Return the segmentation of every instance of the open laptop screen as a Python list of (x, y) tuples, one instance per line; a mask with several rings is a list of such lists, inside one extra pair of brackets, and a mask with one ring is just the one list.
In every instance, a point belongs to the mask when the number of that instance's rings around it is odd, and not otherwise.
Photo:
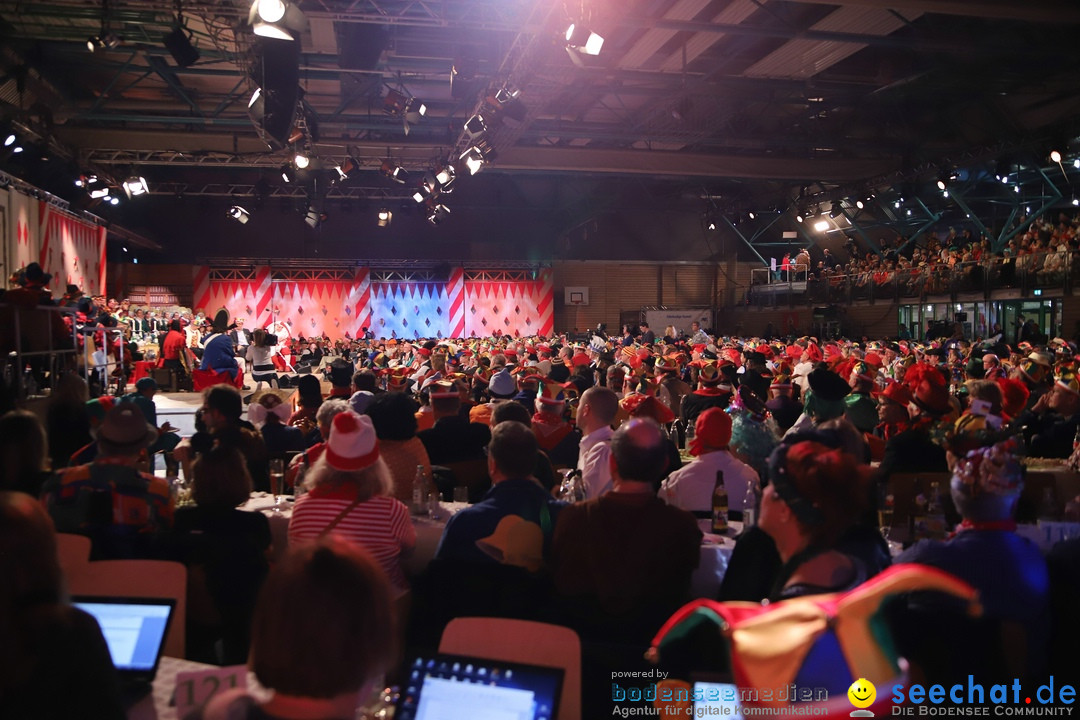
[(114, 666), (122, 673), (134, 673), (152, 678), (156, 670), (162, 651), (175, 603), (173, 599), (155, 598), (74, 597), (72, 604), (93, 616), (97, 621), (108, 646)]
[(472, 720), (555, 720), (563, 677), (563, 669), (455, 655), (433, 654), (415, 658), (409, 665), (395, 717), (399, 720), (456, 720), (466, 714)]

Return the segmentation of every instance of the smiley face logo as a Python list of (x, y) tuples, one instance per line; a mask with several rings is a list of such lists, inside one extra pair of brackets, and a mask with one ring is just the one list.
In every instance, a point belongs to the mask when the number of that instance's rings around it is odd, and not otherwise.
[(849, 700), (854, 707), (859, 708), (866, 708), (873, 704), (876, 697), (876, 688), (871, 682), (864, 678), (859, 678), (849, 686), (847, 695)]

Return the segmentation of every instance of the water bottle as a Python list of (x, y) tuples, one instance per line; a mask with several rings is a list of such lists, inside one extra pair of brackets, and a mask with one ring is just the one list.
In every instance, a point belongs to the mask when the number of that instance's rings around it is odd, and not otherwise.
[(427, 513), (427, 509), (426, 474), (425, 476), (423, 465), (417, 465), (412, 492), (412, 509), (414, 514), (423, 515)]

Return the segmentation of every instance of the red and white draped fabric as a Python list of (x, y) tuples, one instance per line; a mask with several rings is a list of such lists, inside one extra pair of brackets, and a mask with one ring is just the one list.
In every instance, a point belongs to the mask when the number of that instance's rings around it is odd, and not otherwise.
[(378, 337), (401, 338), (487, 336), (497, 331), (516, 336), (551, 334), (553, 327), (553, 287), (550, 271), (542, 271), (536, 280), (509, 282), (468, 281), (460, 267), (452, 270), (448, 282), (372, 282), (370, 268), (360, 268), (351, 280), (270, 280), (269, 268), (258, 267), (255, 281), (232, 281), (212, 279), (209, 268), (198, 268), (195, 277), (195, 307), (211, 316), (221, 307), (227, 307), (233, 316), (249, 318), (248, 327), (265, 327), (275, 320), (287, 324), (291, 336), (316, 337), (324, 334), (333, 339), (358, 337), (366, 325)]
[(519, 337), (539, 334), (551, 335), (553, 328), (552, 280), (550, 271), (545, 271), (534, 281), (497, 282), (493, 281), (466, 281), (464, 291), (465, 319), (463, 336), (490, 336), (497, 330), (503, 334)]
[(106, 293), (106, 229), (75, 218), (45, 202), (39, 202), (39, 228), (41, 240), (38, 261), (44, 270), (54, 276), (50, 286), (56, 294), (62, 293), (67, 284), (74, 284), (90, 296)]
[(271, 275), (269, 266), (257, 266), (253, 279), (247, 280), (227, 280), (211, 279), (211, 269), (203, 266), (196, 268), (194, 283), (194, 309), (203, 311), (207, 317), (213, 317), (219, 309), (223, 307), (228, 309), (233, 320), (242, 316), (245, 320), (245, 327), (249, 329), (264, 328), (271, 322)]
[[(40, 261), (39, 201), (14, 190), (9, 190), (3, 193), (7, 196), (7, 245), (6, 249), (7, 275), (31, 263)], [(59, 292), (63, 292), (63, 286), (59, 286)], [(53, 282), (51, 288), (57, 287)]]

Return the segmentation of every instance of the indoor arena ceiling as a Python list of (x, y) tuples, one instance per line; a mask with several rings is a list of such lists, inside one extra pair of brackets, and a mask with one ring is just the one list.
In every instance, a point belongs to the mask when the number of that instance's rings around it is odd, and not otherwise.
[[(484, 172), (526, 183), (641, 183), (751, 207), (787, 201), (920, 171), (998, 161), (1035, 162), (1050, 144), (1077, 137), (1080, 5), (1072, 0), (567, 0), (306, 0), (297, 4), (308, 23), (300, 35), (299, 82), (319, 138), (310, 148), (329, 165), (352, 158), (360, 168), (331, 190), (331, 196), (409, 195), (378, 172), (385, 159), (418, 173), (458, 157), (471, 139), (462, 127), (475, 113), (488, 113), (487, 145), (497, 151)], [(283, 185), (278, 170), (293, 152), (267, 150), (247, 113), (258, 65), (247, 0), (110, 0), (106, 3), (77, 0), (0, 1), (0, 96), (5, 118), (40, 143), (38, 153), (65, 159), (65, 172), (101, 172), (120, 179), (132, 174), (146, 176), (152, 193), (236, 196), (297, 192)], [(564, 34), (571, 21), (605, 38), (599, 56), (568, 49)], [(183, 68), (162, 42), (180, 21), (200, 58)], [(391, 91), (423, 101), (427, 115), (408, 126), (386, 107)], [(120, 44), (88, 52), (87, 39), (113, 33)], [(510, 111), (493, 99), (502, 88), (521, 90)]]

